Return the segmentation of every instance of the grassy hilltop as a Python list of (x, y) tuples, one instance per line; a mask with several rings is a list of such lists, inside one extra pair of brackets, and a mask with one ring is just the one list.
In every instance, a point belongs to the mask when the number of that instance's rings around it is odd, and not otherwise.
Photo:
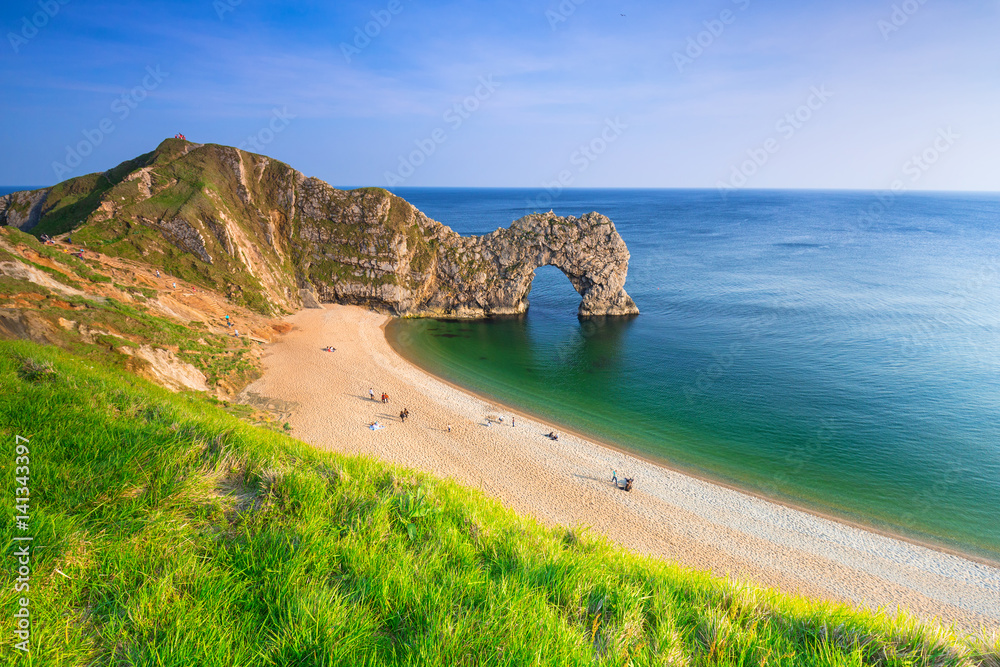
[[(579, 532), (544, 528), (467, 489), (375, 461), (320, 452), (285, 435), (249, 426), (223, 411), (214, 400), (196, 392), (173, 393), (93, 360), (84, 360), (52, 347), (22, 341), (0, 343), (0, 436), (6, 442), (3, 475), (12, 489), (15, 435), (30, 439), (30, 532), (35, 537), (31, 568), (32, 653), (28, 660), (13, 650), (11, 622), (16, 600), (11, 567), (3, 572), (3, 664), (64, 665), (786, 665), (1000, 665), (1000, 647), (960, 638), (901, 619), (775, 594), (629, 554)], [(17, 533), (9, 506), (0, 523), (5, 544)]]
[[(297, 289), (291, 260), (281, 243), (269, 243), (265, 237), (272, 223), (269, 213), (284, 206), (274, 200), (281, 181), (290, 181), (296, 172), (283, 163), (244, 153), (240, 155), (212, 145), (192, 152), (193, 144), (177, 139), (166, 139), (156, 149), (109, 170), (69, 179), (48, 189), (36, 224), (27, 231), (36, 236), (73, 233), (75, 240), (108, 255), (147, 262), (192, 283), (227, 294), (235, 302), (267, 314), (287, 309)], [(260, 168), (259, 178), (241, 179), (237, 175)], [(242, 245), (248, 246), (246, 254), (238, 252)], [(276, 215), (275, 223), (285, 223)]]
[(301, 307), (300, 289), (318, 290), (324, 297), (393, 310), (397, 291), (402, 288), (422, 297), (431, 289), (437, 237), (457, 237), (451, 230), (429, 219), (405, 201), (378, 187), (340, 191), (275, 159), (217, 144), (197, 144), (181, 139), (165, 139), (156, 149), (104, 172), (75, 177), (49, 188), (0, 197), (0, 225), (9, 224), (38, 237), (70, 235), (74, 242), (113, 257), (142, 262), (161, 269), (192, 284), (224, 294), (230, 301), (265, 315), (285, 314)]

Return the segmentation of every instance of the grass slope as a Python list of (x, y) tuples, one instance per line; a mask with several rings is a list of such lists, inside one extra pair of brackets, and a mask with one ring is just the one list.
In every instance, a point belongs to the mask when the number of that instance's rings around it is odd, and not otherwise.
[[(209, 386), (214, 387), (220, 380), (240, 389), (259, 377), (258, 364), (250, 353), (251, 341), (211, 332), (204, 321), (179, 322), (156, 314), (145, 302), (158, 296), (157, 290), (141, 286), (132, 276), (132, 284), (120, 284), (104, 273), (111, 271), (95, 259), (82, 260), (55, 247), (44, 245), (32, 236), (11, 228), (0, 228), (0, 242), (7, 241), (15, 247), (30, 250), (60, 266), (58, 270), (34, 262), (0, 248), (0, 261), (19, 261), (45, 272), (61, 283), (74, 288), (94, 291), (95, 284), (110, 284), (118, 291), (118, 297), (89, 298), (62, 294), (33, 283), (0, 275), (0, 309), (18, 304), (23, 309), (26, 295), (42, 295), (31, 302), (33, 311), (51, 323), (50, 341), (77, 355), (129, 370), (140, 370), (145, 361), (118, 353), (123, 346), (135, 347), (144, 344), (159, 348), (176, 348), (178, 357), (204, 373)], [(98, 331), (115, 332), (119, 335), (95, 334), (91, 343), (82, 340), (78, 328), (66, 329), (58, 325), (61, 317)]]
[[(245, 193), (231, 165), (224, 162), (224, 147), (209, 145), (192, 151), (189, 142), (167, 138), (152, 152), (124, 162), (111, 170), (70, 179), (52, 187), (46, 200), (45, 212), (30, 233), (35, 236), (71, 233), (76, 242), (112, 256), (140, 261), (207, 289), (225, 292), (235, 302), (267, 315), (283, 311), (281, 307), (269, 301), (259, 275), (227, 251), (215, 232), (224, 216), (235, 221), (281, 288), (297, 290), (292, 264), (274, 251), (272, 239), (266, 238), (262, 231), (264, 213), (279, 205), (269, 200), (270, 189), (281, 191), (292, 169), (276, 160), (252, 184), (260, 190), (251, 193), (263, 210), (244, 202)], [(211, 262), (186, 248), (162, 226), (176, 219), (184, 220), (206, 245)], [(131, 173), (148, 166), (152, 197), (140, 191), (140, 180), (126, 180)], [(251, 165), (261, 157), (245, 154)]]
[(255, 429), (233, 418), (200, 395), (173, 394), (121, 372), (50, 347), (0, 342), (0, 436), (4, 443), (3, 471), (7, 502), (0, 524), (5, 545), (19, 532), (12, 523), (16, 434), (30, 439), (30, 533), (34, 536), (30, 596), (33, 649), (27, 657), (13, 650), (13, 557), (8, 547), (1, 576), (3, 664), (60, 665), (657, 665), (998, 665), (997, 648), (925, 629), (914, 623), (757, 590), (626, 553), (575, 532), (541, 527), (473, 491), (370, 460), (323, 453), (281, 434)]

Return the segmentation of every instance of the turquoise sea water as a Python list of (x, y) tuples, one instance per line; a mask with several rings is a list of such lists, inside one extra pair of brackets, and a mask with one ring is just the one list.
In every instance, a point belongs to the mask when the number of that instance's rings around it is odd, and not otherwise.
[(632, 253), (627, 289), (643, 313), (633, 320), (577, 320), (578, 297), (563, 274), (551, 266), (538, 270), (525, 318), (474, 322), (397, 320), (386, 330), (396, 349), (433, 373), (514, 406), (672, 466), (813, 509), (1000, 562), (1000, 196), (981, 194), (904, 194), (891, 199), (864, 192), (747, 191), (723, 199), (714, 191), (569, 190), (550, 203), (536, 190), (398, 189), (398, 193), (429, 215), (463, 234), (488, 232), (532, 210), (552, 207), (559, 214), (605, 213), (614, 221)]

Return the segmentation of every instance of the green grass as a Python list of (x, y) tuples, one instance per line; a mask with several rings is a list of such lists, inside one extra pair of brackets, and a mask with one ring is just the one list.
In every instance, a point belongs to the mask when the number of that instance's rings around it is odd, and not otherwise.
[(215, 252), (216, 263), (210, 264), (202, 261), (194, 255), (174, 246), (156, 229), (118, 219), (113, 219), (101, 223), (86, 226), (74, 233), (74, 239), (79, 242), (85, 242), (88, 248), (113, 256), (140, 262), (202, 288), (226, 294), (233, 302), (263, 314), (273, 314), (275, 310), (267, 301), (259, 281), (240, 264), (223, 253)]
[[(84, 280), (93, 282), (108, 283), (111, 279), (92, 270), (94, 260), (85, 261), (56, 247), (45, 245), (34, 236), (13, 228), (4, 228), (0, 234), (5, 235), (10, 242), (27, 246), (39, 254), (57, 263), (61, 264)], [(31, 262), (25, 258), (17, 258), (4, 251), (0, 250), (3, 254), (27, 263), (48, 273), (64, 284), (79, 288), (80, 285), (62, 273), (46, 266)]]
[(145, 299), (155, 298), (159, 293), (156, 289), (133, 285), (129, 285), (114, 283), (114, 287), (122, 291), (127, 292), (135, 296), (139, 296)]
[[(203, 323), (183, 325), (145, 311), (138, 307), (108, 297), (102, 304), (77, 297), (67, 297), (69, 303), (85, 303), (87, 307), (67, 314), (63, 309), (42, 307), (41, 313), (54, 322), (60, 317), (67, 317), (95, 329), (108, 329), (138, 338), (140, 343), (165, 348), (176, 347), (180, 358), (196, 367), (205, 374), (209, 386), (214, 386), (217, 381), (224, 380), (236, 388), (241, 388), (259, 377), (259, 368), (247, 357), (247, 348), (252, 344), (245, 338), (235, 339), (225, 335), (209, 333)], [(114, 350), (122, 346), (136, 346), (134, 342), (114, 337), (99, 337), (98, 345), (89, 345), (78, 341), (75, 332), (58, 332), (65, 340), (64, 347), (92, 360), (127, 368), (130, 364), (139, 363), (133, 358), (118, 354)], [(0, 295), (4, 290), (3, 279), (0, 277)]]
[[(146, 362), (116, 352), (123, 346), (135, 347), (144, 344), (164, 348), (174, 349), (182, 360), (195, 366), (204, 373), (211, 387), (221, 380), (237, 391), (259, 377), (259, 365), (248, 352), (251, 342), (244, 338), (236, 339), (224, 334), (211, 333), (204, 322), (179, 323), (157, 314), (143, 306), (144, 302), (157, 296), (157, 290), (141, 286), (113, 283), (114, 287), (130, 295), (132, 302), (128, 303), (113, 298), (91, 299), (54, 293), (47, 288), (22, 280), (0, 276), (0, 296), (9, 298), (19, 294), (39, 294), (47, 298), (32, 302), (38, 313), (54, 326), (49, 334), (59, 346), (89, 360), (111, 365), (121, 369), (134, 370)], [(31, 236), (15, 230), (3, 229), (0, 235), (8, 234), (11, 241), (28, 245), (34, 250), (61, 263), (85, 282), (112, 283), (110, 277), (92, 271), (89, 264), (39, 242)], [(60, 318), (73, 321), (94, 330), (119, 333), (133, 340), (109, 336), (96, 336), (93, 344), (83, 341), (78, 330), (59, 327)], [(29, 264), (49, 273), (64, 284), (79, 288), (86, 286), (55, 270), (6, 253), (9, 258)], [(0, 261), (6, 261), (5, 256), (0, 254)]]
[(0, 295), (13, 295), (25, 293), (32, 293), (45, 295), (47, 296), (51, 294), (50, 290), (42, 286), (19, 279), (11, 278), (4, 275), (0, 275)]
[(104, 175), (94, 173), (68, 180), (53, 187), (47, 199), (47, 211), (40, 220), (37, 226), (32, 229), (32, 234), (39, 235), (43, 233), (56, 235), (71, 231), (85, 222), (101, 203), (101, 196), (113, 186)]
[[(5, 628), (0, 637), (5, 664), (60, 665), (720, 665), (998, 665), (998, 648), (948, 636), (902, 620), (758, 590), (626, 553), (576, 531), (544, 528), (467, 489), (367, 459), (323, 453), (282, 434), (247, 426), (198, 394), (173, 394), (123, 373), (83, 361), (52, 347), (0, 342), (0, 432), (7, 454), (3, 462), (8, 505), (13, 499), (15, 435), (30, 439), (32, 653), (26, 658), (13, 651), (11, 620), (16, 599), (10, 559), (0, 577)], [(14, 507), (7, 506), (0, 519), (3, 543), (12, 544)]]
[[(229, 167), (220, 164), (218, 151), (195, 152), (183, 156), (185, 142), (167, 140), (154, 151), (124, 163), (104, 174), (93, 174), (69, 180), (54, 186), (47, 200), (48, 211), (31, 232), (34, 236), (72, 231), (73, 240), (109, 255), (143, 262), (201, 287), (225, 293), (234, 302), (268, 316), (281, 311), (268, 301), (263, 285), (240, 261), (228, 255), (210, 234), (204, 223), (195, 223), (200, 227), (214, 261), (206, 262), (175, 246), (152, 221), (180, 218), (188, 220), (211, 220), (220, 217), (216, 206), (201, 190), (207, 189), (224, 194), (223, 198), (236, 208), (231, 213), (235, 219), (244, 221), (250, 238), (254, 238), (259, 210), (245, 210), (235, 189), (233, 175)], [(122, 180), (135, 169), (147, 165), (157, 167), (151, 173), (154, 195), (144, 200), (139, 196), (138, 181)], [(267, 244), (261, 244), (261, 251), (285, 278), (289, 290), (295, 286), (291, 265), (285, 266)], [(91, 217), (103, 203), (114, 203), (114, 216), (107, 219), (102, 215)], [(80, 275), (95, 282), (105, 282), (104, 277), (92, 272), (86, 275), (78, 269)]]

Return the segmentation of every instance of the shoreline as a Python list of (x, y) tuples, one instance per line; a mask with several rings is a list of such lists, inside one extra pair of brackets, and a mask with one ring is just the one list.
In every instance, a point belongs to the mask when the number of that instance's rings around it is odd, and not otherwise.
[[(560, 441), (553, 442), (541, 436), (554, 428), (542, 420), (434, 376), (397, 353), (385, 338), (384, 326), (390, 318), (356, 306), (329, 306), (288, 316), (293, 329), (266, 349), (263, 376), (244, 391), (288, 404), (293, 435), (319, 448), (376, 458), (477, 488), (514, 511), (550, 526), (583, 527), (630, 551), (789, 593), (911, 615), (923, 621), (954, 626), (960, 632), (1000, 629), (1000, 568), (779, 503), (676, 470), (559, 427)], [(610, 469), (624, 470), (641, 482), (631, 493), (615, 490), (610, 483)], [(485, 415), (497, 412), (518, 415), (517, 427), (486, 425)], [(390, 407), (369, 399), (368, 388), (391, 395)], [(395, 414), (405, 406), (413, 413), (403, 424)], [(377, 419), (388, 427), (375, 433), (366, 426)], [(338, 351), (322, 352), (331, 343)]]
[(699, 472), (676, 466), (666, 461), (630, 450), (623, 446), (614, 444), (578, 429), (506, 404), (502, 399), (456, 383), (411, 360), (399, 350), (386, 332), (386, 328), (395, 318), (389, 316), (380, 326), (388, 345), (400, 359), (418, 371), (426, 374), (456, 390), (473, 396), (502, 408), (504, 412), (545, 424), (557, 430), (593, 444), (642, 461), (668, 471), (689, 477), (770, 503), (782, 506), (795, 511), (807, 513), (819, 518), (892, 539), (904, 541), (914, 545), (978, 563), (993, 568), (1000, 568), (1000, 560), (993, 560), (977, 554), (971, 554), (930, 541), (926, 541), (854, 520), (788, 500), (775, 498)]

